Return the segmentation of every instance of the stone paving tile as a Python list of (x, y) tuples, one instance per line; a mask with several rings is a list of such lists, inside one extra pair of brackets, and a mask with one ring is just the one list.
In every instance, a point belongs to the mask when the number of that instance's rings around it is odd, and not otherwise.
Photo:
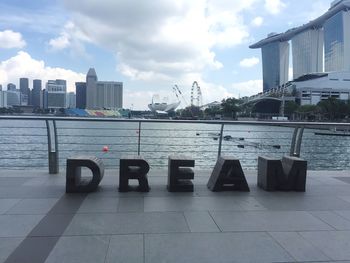
[(338, 210), (333, 212), (335, 212), (335, 213), (346, 219), (350, 221), (350, 211), (348, 210)]
[(46, 214), (55, 204), (58, 200), (57, 198), (47, 198), (43, 199), (24, 199), (19, 202), (14, 206), (5, 213), (7, 214)]
[(244, 209), (236, 202), (234, 197), (230, 196), (231, 197), (225, 196), (197, 197), (189, 196), (187, 197), (180, 196), (176, 197), (164, 197), (160, 198), (156, 197), (145, 197), (144, 201), (145, 203), (145, 212), (162, 211), (211, 211), (218, 210), (218, 211), (225, 210), (235, 210), (239, 211)]
[(110, 237), (108, 236), (75, 236), (73, 237), (61, 237), (52, 251), (49, 255), (45, 263), (75, 263), (79, 262), (90, 263), (104, 263), (106, 255), (108, 248)]
[(115, 235), (111, 237), (106, 258), (106, 263), (122, 262), (133, 263), (144, 263), (144, 241), (143, 235)]
[(311, 245), (310, 242), (306, 241), (299, 233), (295, 232), (268, 232), (284, 249), (298, 261), (327, 261), (331, 259), (323, 254), (322, 251)]
[(217, 212), (210, 212), (215, 222), (223, 232), (232, 231), (286, 231), (321, 230), (333, 230), (330, 226), (308, 213), (301, 211), (256, 211), (242, 212), (238, 211), (232, 212), (224, 211), (226, 212)]
[(204, 212), (186, 212), (184, 213), (186, 220), (191, 232), (220, 232), (220, 230), (215, 223), (208, 212), (202, 211)]
[(127, 234), (150, 233), (161, 233), (184, 232), (189, 232), (189, 229), (185, 220), (183, 213), (167, 212), (163, 212), (161, 213), (127, 213), (105, 214), (101, 213), (97, 214), (79, 214), (75, 215), (72, 221), (65, 231), (64, 235), (80, 235), (115, 234)]
[(144, 198), (142, 197), (132, 197), (128, 198), (120, 198), (117, 210), (119, 212), (143, 212), (144, 210)]
[(28, 234), (41, 219), (42, 219), (43, 215), (0, 215), (0, 237), (24, 237), (28, 235)]
[(287, 210), (306, 211), (310, 211), (315, 210), (313, 211), (324, 210), (345, 210), (350, 209), (350, 203), (333, 196), (307, 196), (300, 193), (292, 193), (289, 195), (281, 195), (276, 198), (276, 196), (266, 197), (260, 197), (259, 201), (262, 205), (270, 210)]
[(180, 234), (145, 235), (145, 263), (158, 263), (162, 262), (173, 263), (177, 262), (206, 263), (218, 262), (222, 263), (243, 262), (294, 262), (295, 260), (278, 244), (266, 233), (256, 232), (254, 233), (202, 233)]
[(0, 215), (5, 213), (19, 202), (22, 200), (20, 199), (0, 199)]
[(23, 239), (24, 238), (0, 238), (0, 263), (4, 262), (7, 258), (15, 249), (20, 243)]
[(323, 231), (321, 232), (317, 231), (312, 232), (301, 232), (302, 237), (311, 243), (312, 245), (320, 250), (327, 256), (333, 260), (350, 260), (350, 231)]
[(332, 211), (310, 211), (311, 214), (316, 217), (320, 219), (324, 222), (328, 224), (337, 230), (350, 230), (350, 221), (339, 215), (336, 212)]
[(100, 213), (98, 212), (105, 213), (116, 213), (117, 211), (118, 203), (119, 199), (115, 197), (101, 197), (94, 195), (88, 195), (85, 199), (77, 212), (78, 213)]

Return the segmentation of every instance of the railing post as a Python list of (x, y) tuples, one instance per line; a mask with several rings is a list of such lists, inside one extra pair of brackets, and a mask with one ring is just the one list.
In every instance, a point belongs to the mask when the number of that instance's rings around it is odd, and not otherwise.
[(141, 121), (139, 121), (138, 136), (138, 155), (140, 155), (140, 151), (141, 137)]
[(292, 139), (291, 144), (290, 152), (290, 156), (300, 157), (300, 153), (302, 140), (304, 130), (304, 126), (301, 127), (297, 126), (296, 126), (294, 130)]
[[(48, 156), (49, 174), (58, 174), (59, 172), (59, 161), (58, 142), (57, 132), (56, 123), (54, 119), (52, 122), (52, 131), (49, 120), (45, 120), (46, 124), (47, 131), (48, 147)], [(51, 131), (52, 133), (53, 131), (53, 139), (52, 136)], [(54, 141), (54, 143), (52, 143), (52, 138)]]
[(222, 141), (223, 136), (224, 124), (221, 124), (221, 127), (219, 140), (218, 155), (218, 159), (221, 155)]

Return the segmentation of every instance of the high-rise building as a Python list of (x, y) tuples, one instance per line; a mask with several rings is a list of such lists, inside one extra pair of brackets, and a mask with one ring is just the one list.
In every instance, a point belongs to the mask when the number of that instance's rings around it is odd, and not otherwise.
[(96, 85), (97, 81), (97, 75), (94, 68), (90, 68), (87, 74), (86, 79), (86, 108), (89, 109), (97, 109), (97, 101), (96, 99), (97, 89)]
[(8, 91), (15, 91), (16, 89), (16, 85), (12, 83), (8, 83), (7, 88)]
[(47, 99), (47, 107), (51, 109), (67, 108), (66, 107), (66, 81), (57, 79), (58, 80), (48, 80), (47, 85), (46, 83)]
[(86, 83), (84, 82), (77, 82), (75, 83), (76, 89), (76, 108), (83, 109), (87, 108), (86, 107), (86, 99), (87, 95), (86, 90)]
[(311, 73), (319, 72), (323, 72), (323, 30), (324, 29), (320, 28), (306, 30), (296, 35), (291, 39), (292, 45), (293, 71), (293, 80), (303, 75)]
[(2, 85), (0, 83), (0, 91), (2, 91)]
[(325, 57), (325, 72), (336, 71), (350, 71), (350, 13), (348, 10), (344, 10), (337, 13), (330, 18), (325, 21), (324, 28), (324, 37), (325, 43), (324, 47)]
[(123, 85), (121, 82), (103, 81), (98, 81), (97, 84), (97, 96), (96, 96), (98, 108), (103, 109), (115, 109), (122, 108), (123, 102), (122, 100), (123, 96)]
[(350, 0), (336, 0), (331, 3), (330, 9), (325, 13), (319, 17), (299, 27), (293, 28), (283, 33), (272, 35), (250, 46), (250, 48), (259, 48), (266, 49), (266, 54), (262, 56), (264, 85), (263, 90), (266, 91), (267, 83), (269, 84), (271, 80), (277, 83), (275, 71), (270, 71), (270, 76), (265, 76), (266, 71), (263, 67), (276, 67), (275, 65), (269, 66), (270, 61), (275, 59), (278, 55), (275, 54), (272, 59), (269, 55), (272, 51), (278, 49), (270, 47), (282, 43), (292, 40), (293, 70), (294, 79), (304, 75), (317, 72), (346, 71), (350, 71)]
[(36, 107), (42, 107), (42, 81), (38, 79), (34, 79), (33, 82), (33, 88), (31, 94), (31, 101), (33, 106)]
[(123, 82), (103, 81), (98, 81), (95, 69), (90, 68), (87, 74), (86, 79), (86, 109), (115, 109), (122, 108), (123, 104)]
[(8, 90), (6, 91), (7, 95), (7, 106), (20, 106), (21, 95), (19, 90)]
[(0, 108), (6, 108), (8, 106), (7, 103), (7, 92), (5, 91), (0, 90)]
[(20, 83), (21, 101), (21, 105), (30, 105), (30, 95), (29, 82), (28, 78), (20, 78), (19, 83)]
[(262, 51), (263, 76), (263, 91), (269, 90), (285, 83), (288, 81), (289, 63), (289, 42), (273, 42), (265, 45), (261, 47)]
[(67, 93), (67, 103), (66, 107), (69, 108), (76, 108), (76, 96), (74, 92), (71, 92)]
[(42, 94), (42, 108), (44, 109), (48, 109), (48, 94), (47, 89), (43, 89)]

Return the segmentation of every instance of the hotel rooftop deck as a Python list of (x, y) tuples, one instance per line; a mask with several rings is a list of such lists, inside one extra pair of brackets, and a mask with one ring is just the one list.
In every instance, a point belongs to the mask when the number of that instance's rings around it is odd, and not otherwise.
[(195, 188), (194, 193), (169, 193), (166, 189), (166, 171), (160, 172), (150, 171), (149, 178), (151, 189), (150, 193), (119, 193), (117, 189), (118, 179), (116, 170), (107, 170), (98, 192), (88, 194), (65, 194), (65, 172), (61, 171), (60, 175), (48, 175), (46, 171), (6, 171), (2, 170), (0, 177), (0, 262), (66, 262), (148, 262), (152, 263), (161, 262), (322, 262), (350, 262), (350, 171), (312, 171), (308, 172), (306, 192), (266, 192), (256, 187), (256, 171), (245, 172), (251, 192), (225, 192), (213, 193), (207, 189), (206, 184), (210, 172), (197, 172), (194, 180)]

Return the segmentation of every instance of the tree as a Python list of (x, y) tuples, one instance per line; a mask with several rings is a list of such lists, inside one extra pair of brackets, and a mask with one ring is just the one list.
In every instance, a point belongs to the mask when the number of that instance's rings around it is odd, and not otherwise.
[(319, 107), (316, 105), (302, 105), (297, 109), (296, 113), (298, 113), (301, 118), (301, 119), (314, 120), (319, 111)]
[(330, 97), (326, 100), (321, 101), (317, 104), (320, 109), (320, 111), (326, 119), (333, 120), (344, 118), (347, 114), (347, 106), (345, 102), (337, 99), (333, 97)]
[(206, 108), (204, 112), (206, 116), (215, 117), (216, 115), (220, 115), (222, 114), (222, 110), (220, 106), (216, 106), (212, 107)]
[(290, 116), (298, 110), (299, 106), (296, 102), (292, 101), (287, 101), (285, 104), (284, 109), (284, 113), (289, 116)]
[(236, 117), (236, 113), (239, 111), (238, 100), (234, 98), (226, 98), (228, 99), (223, 99), (221, 103), (222, 109), (224, 116), (234, 118)]

